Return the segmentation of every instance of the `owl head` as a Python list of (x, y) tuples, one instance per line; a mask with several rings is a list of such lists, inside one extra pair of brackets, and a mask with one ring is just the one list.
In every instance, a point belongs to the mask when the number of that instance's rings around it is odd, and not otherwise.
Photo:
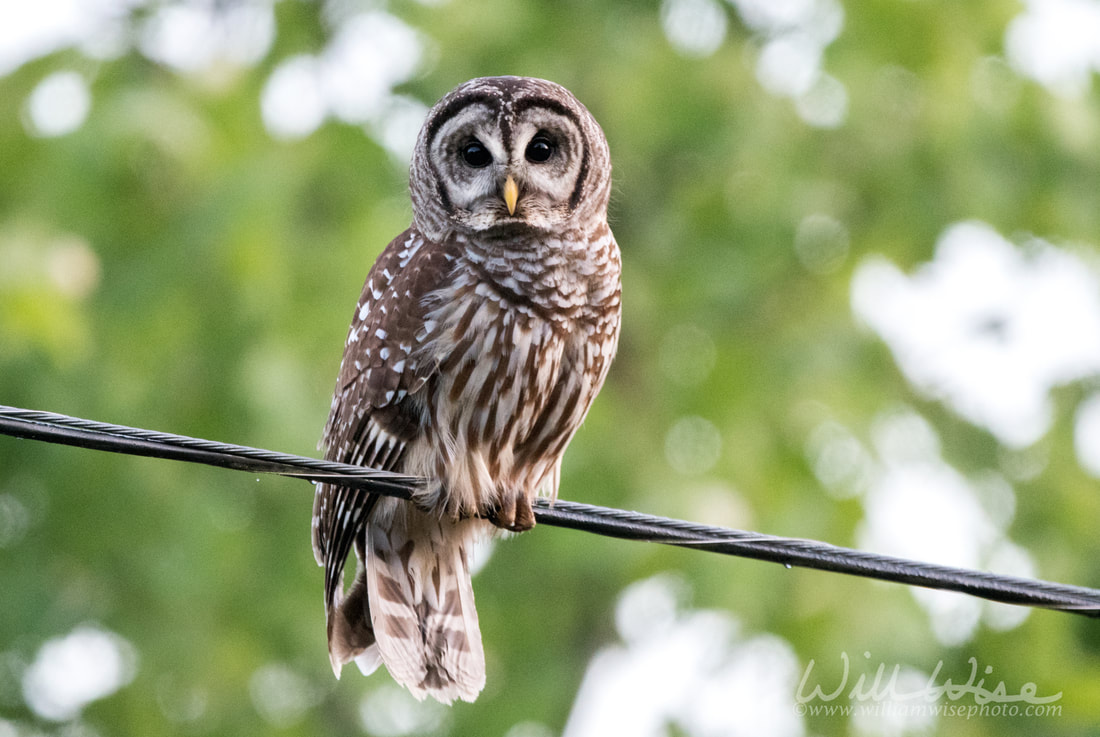
[(411, 188), (415, 224), (425, 235), (438, 239), (453, 231), (477, 237), (529, 229), (551, 232), (589, 231), (605, 221), (610, 189), (610, 156), (604, 133), (587, 109), (566, 88), (546, 80), (518, 77), (492, 77), (469, 80), (446, 95), (431, 109), (419, 134), (411, 167)]

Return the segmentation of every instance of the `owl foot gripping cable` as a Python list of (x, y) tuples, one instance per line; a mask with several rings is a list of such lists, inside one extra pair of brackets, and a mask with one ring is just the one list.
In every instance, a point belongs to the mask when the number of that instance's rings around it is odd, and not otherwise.
[[(428, 479), (413, 503), (328, 484), (318, 485), (313, 515), (313, 545), (318, 564), (324, 566), (329, 653), (335, 673), (353, 659), (367, 673), (383, 662), (393, 677), (419, 698), (474, 700), (485, 684), (485, 661), (467, 560), (472, 544), (494, 527), (520, 532), (535, 525), (531, 504), (537, 492), (557, 496), (561, 457), (603, 383), (616, 349), (620, 319), (620, 254), (605, 217), (611, 187), (609, 150), (601, 128), (583, 105), (562, 86), (535, 78), (500, 77), (470, 80), (437, 102), (420, 131), (411, 166), (412, 226), (387, 246), (370, 271), (350, 328), (323, 443), (326, 459), (397, 471)], [(345, 595), (342, 570), (353, 543), (359, 563), (355, 583)]]

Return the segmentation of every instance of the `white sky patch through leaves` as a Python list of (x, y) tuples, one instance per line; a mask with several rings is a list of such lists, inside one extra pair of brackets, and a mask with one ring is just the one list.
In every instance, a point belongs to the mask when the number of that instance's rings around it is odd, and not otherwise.
[(1037, 238), (1017, 246), (982, 222), (963, 222), (948, 227), (938, 241), (934, 259), (907, 275), (884, 257), (867, 258), (857, 269), (852, 284), (853, 311), (887, 343), (904, 375), (922, 392), (945, 403), (965, 419), (992, 432), (1003, 444), (1016, 448), (1032, 445), (1048, 431), (1052, 420), (1051, 392), (1053, 388), (1100, 373), (1100, 281), (1092, 269), (1074, 254)]

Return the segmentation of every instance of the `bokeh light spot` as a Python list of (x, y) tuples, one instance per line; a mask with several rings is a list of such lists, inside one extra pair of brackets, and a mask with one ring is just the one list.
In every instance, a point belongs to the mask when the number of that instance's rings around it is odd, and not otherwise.
[(24, 126), (31, 135), (46, 137), (58, 137), (72, 132), (83, 126), (91, 107), (91, 94), (87, 84), (80, 74), (70, 71), (52, 73), (41, 81), (32, 92), (27, 101), (24, 119)]
[(68, 720), (77, 716), (88, 703), (109, 696), (130, 682), (136, 673), (136, 651), (128, 641), (114, 633), (89, 625), (82, 625), (67, 635), (49, 640), (40, 649), (23, 676), (23, 693), (29, 707), (41, 718), (56, 721)]

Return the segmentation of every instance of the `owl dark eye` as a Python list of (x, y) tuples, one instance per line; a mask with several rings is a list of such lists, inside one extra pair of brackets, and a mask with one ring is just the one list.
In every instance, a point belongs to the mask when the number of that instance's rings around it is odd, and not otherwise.
[(471, 167), (476, 168), (483, 168), (492, 162), (492, 156), (488, 150), (479, 142), (475, 140), (464, 145), (461, 150), (461, 155), (465, 163)]
[(525, 152), (526, 159), (533, 163), (540, 163), (545, 162), (550, 159), (555, 150), (555, 146), (549, 139), (544, 136), (536, 136), (528, 145)]

